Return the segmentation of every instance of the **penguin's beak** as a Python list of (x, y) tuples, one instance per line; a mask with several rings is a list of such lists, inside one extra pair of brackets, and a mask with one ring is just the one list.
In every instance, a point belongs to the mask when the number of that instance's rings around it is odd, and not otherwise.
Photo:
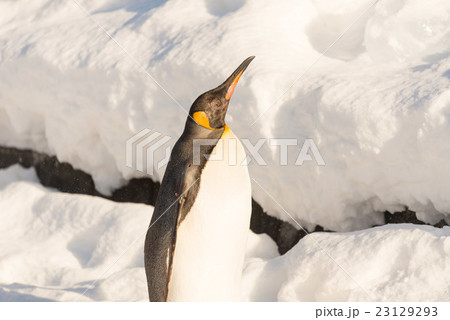
[(256, 57), (254, 56), (250, 56), (239, 65), (239, 66), (223, 84), (227, 89), (225, 98), (227, 99), (225, 100), (230, 100), (231, 97), (238, 82), (240, 77), (245, 70), (253, 59)]

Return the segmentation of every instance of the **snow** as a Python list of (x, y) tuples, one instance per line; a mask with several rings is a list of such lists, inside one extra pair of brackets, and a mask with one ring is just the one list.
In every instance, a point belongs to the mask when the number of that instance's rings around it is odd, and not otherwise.
[(264, 259), (256, 258), (248, 260), (244, 274), (245, 284), (244, 291), (249, 301), (405, 301), (447, 301), (450, 294), (450, 261), (448, 257), (450, 250), (450, 228), (438, 229), (427, 226), (405, 225), (386, 225), (382, 227), (348, 233), (315, 233), (308, 236), (286, 254), (275, 259)]
[(120, 204), (90, 196), (66, 194), (46, 189), (38, 184), (34, 169), (22, 169), (17, 165), (0, 171), (0, 245), (0, 300), (12, 300), (29, 301), (45, 299), (60, 301), (104, 301), (129, 301), (146, 300), (147, 287), (143, 265), (143, 247), (146, 230), (152, 215), (153, 207), (139, 204)]
[[(351, 1), (287, 0), (191, 1), (188, 6), (180, 0), (146, 2), (138, 0), (60, 1), (1, 1), (0, 3), (0, 119), (0, 144), (47, 152), (91, 174), (99, 191), (109, 193), (129, 179), (143, 174), (125, 166), (125, 142), (146, 127), (172, 137), (168, 145), (173, 145), (183, 129), (187, 109), (199, 94), (221, 83), (243, 59), (251, 55), (257, 55), (241, 80), (229, 108), (228, 123), (239, 137), (255, 142), (260, 138), (278, 138), (313, 139), (327, 166), (319, 166), (312, 160), (300, 166), (293, 165), (302, 145), (289, 147), (289, 166), (279, 165), (279, 147), (265, 143), (260, 151), (268, 166), (250, 165), (250, 174), (258, 182), (253, 185), (253, 196), (269, 214), (291, 222), (284, 210), (309, 229), (318, 224), (336, 231), (358, 230), (383, 221), (380, 212), (400, 210), (407, 206), (426, 221), (432, 223), (449, 216), (450, 159), (449, 124), (450, 96), (449, 85), (450, 3), (445, 0), (422, 1), (366, 0)], [(160, 180), (164, 171), (164, 166), (152, 178)]]
[[(143, 263), (143, 247), (145, 234), (154, 208), (146, 205), (127, 203), (117, 203), (91, 196), (67, 194), (44, 188), (38, 184), (34, 169), (24, 169), (16, 165), (0, 171), (0, 279), (0, 301), (147, 301), (147, 288)], [(296, 246), (283, 256), (278, 255), (275, 243), (266, 235), (259, 235), (249, 232), (245, 267), (243, 271), (242, 300), (247, 301), (372, 301), (447, 301), (450, 294), (450, 228), (437, 229), (429, 226), (397, 225), (388, 225), (381, 227), (348, 233), (313, 233), (302, 239)]]
[(270, 259), (279, 256), (278, 250), (276, 245), (274, 241), (266, 234), (256, 234), (250, 231), (247, 241), (246, 259), (255, 258), (259, 258)]
[(365, 31), (366, 37), (366, 46), (371, 57), (376, 60), (385, 61), (391, 60), (404, 61), (422, 57), (443, 54), (448, 56), (448, 50), (450, 43), (449, 7), (447, 1), (437, 0), (429, 1), (426, 7), (420, 0), (411, 0), (406, 6), (404, 1), (387, 1), (381, 2), (376, 12), (369, 22)]

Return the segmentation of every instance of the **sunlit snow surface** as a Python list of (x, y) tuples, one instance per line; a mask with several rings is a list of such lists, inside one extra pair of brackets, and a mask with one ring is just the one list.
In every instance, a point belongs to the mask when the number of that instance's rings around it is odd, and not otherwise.
[(282, 257), (268, 260), (258, 259), (248, 260), (244, 274), (244, 296), (250, 301), (383, 301), (387, 302), (400, 301), (448, 301), (450, 294), (450, 260), (448, 256), (450, 252), (450, 228), (438, 229), (433, 227), (402, 224), (403, 225), (391, 225), (347, 233), (328, 234), (324, 233), (314, 233), (301, 240), (297, 245)]
[[(34, 149), (52, 154), (91, 174), (99, 190), (106, 193), (140, 173), (125, 166), (125, 141), (146, 127), (174, 138), (168, 143), (173, 145), (182, 131), (188, 108), (199, 94), (220, 84), (242, 60), (251, 55), (257, 56), (242, 78), (231, 101), (227, 122), (239, 137), (252, 140), (276, 138), (314, 139), (327, 165), (320, 167), (313, 161), (306, 161), (302, 167), (293, 165), (302, 145), (290, 147), (288, 167), (279, 165), (279, 149), (268, 142), (260, 149), (267, 166), (250, 165), (251, 176), (258, 182), (253, 184), (253, 195), (268, 213), (290, 222), (282, 207), (307, 228), (318, 224), (333, 230), (343, 231), (356, 230), (382, 222), (379, 212), (400, 210), (406, 205), (428, 223), (434, 223), (450, 215), (450, 125), (450, 57), (450, 2), (446, 0), (420, 1), (381, 0), (372, 6), (374, 0), (305, 0), (263, 1), (259, 0), (213, 1), (148, 1), (129, 0), (27, 1), (0, 1), (0, 144)], [(152, 178), (161, 179), (164, 167)], [(169, 93), (170, 97), (155, 83), (154, 79)]]
[[(17, 165), (0, 171), (0, 282), (0, 301), (147, 301), (147, 289), (143, 264), (143, 248), (144, 238), (153, 208), (145, 205), (126, 203), (120, 204), (90, 196), (66, 194), (44, 188), (38, 182), (33, 169), (22, 169)], [(275, 243), (266, 235), (256, 235), (250, 231), (243, 279), (242, 300), (247, 301), (369, 301), (373, 299), (377, 301), (448, 301), (450, 284), (450, 228), (438, 229), (426, 226), (400, 225), (389, 225), (382, 227), (342, 234), (315, 233), (303, 239), (284, 256), (278, 257)]]
[[(27, 301), (46, 299), (59, 301), (96, 300), (119, 301), (123, 300), (132, 301), (146, 299), (146, 283), (143, 265), (143, 247), (146, 230), (153, 211), (151, 206), (136, 204), (120, 204), (90, 196), (66, 194), (46, 189), (38, 183), (33, 169), (25, 170), (17, 166), (4, 170), (0, 170), (0, 242), (0, 300)], [(88, 288), (85, 294), (81, 295)]]

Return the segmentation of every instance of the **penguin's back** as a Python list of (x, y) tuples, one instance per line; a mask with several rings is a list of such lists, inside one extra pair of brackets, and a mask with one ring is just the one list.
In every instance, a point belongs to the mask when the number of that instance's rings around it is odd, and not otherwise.
[(183, 220), (179, 223), (176, 233), (176, 242), (174, 249), (171, 274), (168, 289), (168, 301), (232, 301), (240, 299), (240, 290), (241, 278), (251, 214), (251, 186), (247, 166), (242, 164), (246, 156), (245, 152), (240, 142), (227, 126), (213, 150), (213, 155), (206, 163), (201, 173), (198, 192), (193, 204)]

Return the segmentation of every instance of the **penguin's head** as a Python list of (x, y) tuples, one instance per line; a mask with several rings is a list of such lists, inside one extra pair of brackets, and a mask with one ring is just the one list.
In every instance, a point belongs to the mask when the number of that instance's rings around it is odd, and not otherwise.
[(240, 77), (250, 63), (255, 57), (251, 56), (241, 63), (239, 66), (231, 75), (227, 80), (216, 88), (205, 92), (196, 99), (191, 107), (189, 114), (195, 121), (200, 126), (213, 130), (220, 129), (225, 126), (225, 118), (229, 102)]

